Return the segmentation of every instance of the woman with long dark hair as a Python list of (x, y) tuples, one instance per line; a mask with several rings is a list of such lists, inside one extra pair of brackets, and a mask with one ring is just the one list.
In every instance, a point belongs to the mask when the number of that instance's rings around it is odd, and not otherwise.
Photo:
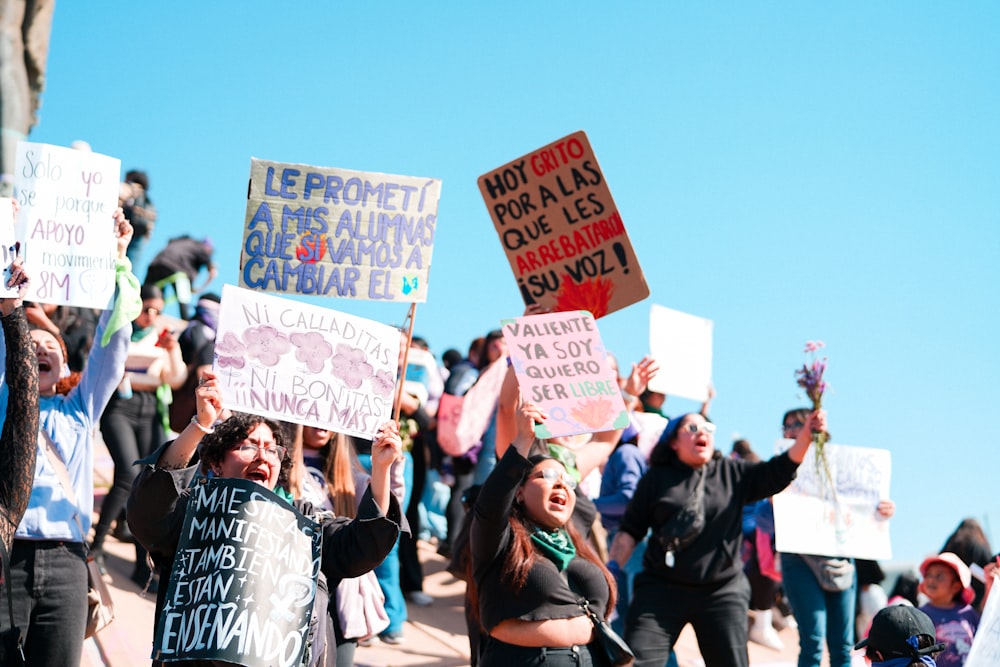
[(478, 662), (481, 667), (528, 664), (589, 666), (604, 665), (604, 657), (594, 643), (594, 627), (581, 601), (602, 619), (615, 604), (615, 580), (571, 521), (576, 499), (574, 491), (576, 483), (560, 460), (545, 454), (530, 455), (534, 441), (534, 423), (543, 421), (546, 415), (532, 403), (524, 403), (518, 416), (516, 437), (482, 487), (475, 504), (470, 537), (473, 579), (469, 587), (481, 626), (488, 635)]

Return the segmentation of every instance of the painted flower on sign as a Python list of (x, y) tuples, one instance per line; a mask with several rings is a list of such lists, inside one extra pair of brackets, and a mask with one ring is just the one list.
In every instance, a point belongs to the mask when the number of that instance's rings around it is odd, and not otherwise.
[(577, 284), (568, 274), (564, 274), (561, 278), (559, 290), (556, 296), (556, 303), (554, 309), (559, 312), (566, 312), (578, 310), (590, 311), (596, 319), (608, 313), (609, 306), (615, 287), (612, 281), (599, 278), (587, 279)]
[(571, 417), (578, 422), (592, 429), (606, 428), (616, 415), (616, 408), (614, 402), (607, 398), (588, 399), (580, 402), (571, 410)]
[(290, 342), (297, 347), (295, 355), (296, 360), (305, 363), (308, 370), (313, 373), (319, 373), (323, 368), (326, 359), (332, 355), (333, 347), (322, 334), (313, 331), (306, 333), (294, 333), (290, 335)]
[(282, 356), (290, 350), (291, 346), (288, 337), (270, 325), (262, 325), (258, 327), (247, 329), (244, 333), (244, 338), (246, 342), (248, 355), (251, 359), (256, 359), (265, 366), (271, 367), (278, 364)]
[(391, 372), (387, 370), (380, 370), (375, 372), (372, 382), (372, 388), (374, 393), (379, 396), (385, 398), (391, 396), (395, 383)]
[(243, 368), (245, 364), (245, 360), (247, 348), (237, 336), (230, 332), (226, 332), (220, 340), (216, 342), (214, 349), (218, 361), (218, 365), (222, 368)]
[(337, 343), (336, 352), (332, 361), (334, 376), (342, 380), (348, 388), (356, 389), (360, 387), (363, 381), (371, 377), (374, 371), (372, 365), (367, 362), (367, 356), (364, 350), (352, 347), (343, 343)]

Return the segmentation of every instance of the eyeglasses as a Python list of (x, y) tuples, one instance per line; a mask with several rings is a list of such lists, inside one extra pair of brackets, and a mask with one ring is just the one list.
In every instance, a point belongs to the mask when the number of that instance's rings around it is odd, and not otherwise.
[(690, 422), (681, 427), (681, 429), (695, 435), (700, 431), (702, 431), (708, 435), (712, 435), (716, 430), (716, 425), (710, 422), (698, 423)]
[(144, 313), (148, 313), (155, 317), (156, 316), (161, 313), (161, 310), (152, 306), (144, 307), (141, 312)]
[(286, 452), (286, 447), (274, 444), (264, 444), (258, 445), (251, 443), (244, 443), (239, 446), (232, 449), (232, 451), (237, 451), (240, 457), (246, 460), (254, 460), (258, 455), (269, 460), (279, 462), (284, 459)]
[(796, 421), (790, 423), (786, 423), (782, 425), (782, 431), (788, 431), (802, 428), (804, 426), (804, 422), (796, 420)]
[(574, 478), (566, 472), (553, 467), (549, 467), (541, 470), (531, 476), (531, 479), (542, 479), (547, 483), (554, 485), (558, 481), (571, 490), (575, 489), (577, 484)]

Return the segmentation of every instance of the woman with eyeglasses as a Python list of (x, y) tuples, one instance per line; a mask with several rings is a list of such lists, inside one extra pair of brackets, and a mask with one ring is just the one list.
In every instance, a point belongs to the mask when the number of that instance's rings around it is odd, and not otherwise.
[(518, 411), (516, 438), (483, 484), (473, 510), (470, 538), (473, 579), (468, 590), (482, 627), (488, 635), (477, 663), (481, 667), (535, 664), (585, 666), (605, 664), (599, 650), (593, 643), (595, 627), (578, 601), (585, 599), (590, 609), (602, 618), (615, 606), (615, 587), (613, 577), (571, 521), (576, 501), (576, 483), (561, 461), (546, 454), (531, 455), (535, 422), (543, 422), (546, 416), (535, 404), (524, 403)]
[(811, 444), (811, 430), (825, 429), (825, 414), (820, 410), (809, 414), (808, 426), (788, 451), (765, 462), (752, 463), (722, 456), (714, 447), (715, 426), (699, 413), (690, 413), (671, 419), (651, 454), (649, 470), (641, 480), (625, 512), (611, 548), (609, 567), (614, 571), (627, 561), (637, 543), (651, 530), (641, 573), (635, 578), (633, 599), (626, 619), (626, 640), (636, 653), (636, 665), (662, 667), (683, 627), (690, 622), (696, 634), (701, 652), (707, 666), (748, 666), (747, 625), (750, 591), (740, 556), (743, 505), (778, 493), (792, 481)]
[[(156, 624), (162, 623), (164, 603), (189, 498), (188, 488), (198, 474), (253, 481), (280, 495), (279, 482), (286, 481), (293, 464), (287, 449), (288, 437), (278, 423), (270, 418), (235, 412), (225, 421), (217, 421), (222, 412), (221, 397), (217, 375), (206, 370), (202, 383), (196, 388), (197, 414), (176, 440), (168, 443), (140, 462), (142, 468), (132, 487), (128, 503), (128, 523), (133, 534), (148, 549), (161, 579), (156, 605)], [(393, 462), (402, 457), (402, 446), (397, 423), (390, 421), (381, 426), (373, 443), (371, 481), (360, 502), (354, 519), (336, 518), (328, 513), (316, 513), (309, 502), (286, 498), (297, 510), (321, 524), (323, 532), (320, 572), (333, 588), (340, 579), (361, 576), (382, 561), (395, 543), (400, 531), (409, 529), (397, 500), (390, 490), (390, 472)], [(325, 613), (326, 609), (313, 609), (314, 618)]]
[[(147, 456), (165, 441), (164, 417), (168, 408), (167, 389), (179, 389), (186, 379), (187, 372), (175, 334), (158, 324), (158, 317), (164, 306), (163, 294), (158, 287), (147, 283), (141, 287), (142, 309), (132, 323), (128, 358), (124, 374), (100, 419), (101, 433), (114, 465), (113, 483), (103, 502), (90, 549), (103, 568), (103, 544), (116, 521), (120, 522), (114, 534), (121, 539), (131, 538), (123, 521), (123, 511), (133, 482), (138, 472), (134, 462)], [(146, 562), (145, 550), (136, 543), (134, 567), (131, 578), (134, 583), (155, 593), (157, 584)]]

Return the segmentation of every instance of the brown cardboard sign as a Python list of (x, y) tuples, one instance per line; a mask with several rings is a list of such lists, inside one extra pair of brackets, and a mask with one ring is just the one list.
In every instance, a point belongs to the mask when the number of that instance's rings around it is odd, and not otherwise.
[(489, 172), (478, 179), (479, 188), (492, 218), (526, 304), (540, 304), (556, 311), (587, 310), (597, 318), (647, 298), (649, 290), (621, 218), (585, 133), (578, 131)]

